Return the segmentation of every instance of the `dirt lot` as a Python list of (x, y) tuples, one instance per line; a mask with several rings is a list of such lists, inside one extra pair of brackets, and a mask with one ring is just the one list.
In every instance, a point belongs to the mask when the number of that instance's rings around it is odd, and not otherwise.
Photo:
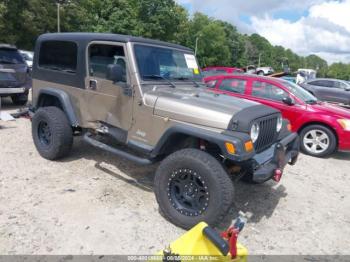
[[(0, 123), (0, 254), (152, 254), (183, 233), (181, 229), (177, 228), (168, 222), (159, 214), (152, 188), (152, 181), (155, 167), (143, 168), (93, 148), (79, 140), (75, 141), (73, 151), (70, 157), (60, 162), (50, 162), (41, 158), (36, 151), (32, 142), (30, 121), (23, 119), (12, 122)], [(235, 205), (227, 219), (228, 222), (240, 209), (251, 217), (239, 240), (247, 246), (251, 254), (350, 254), (350, 154), (338, 153), (329, 159), (317, 159), (302, 155), (296, 166), (288, 167), (282, 181), (278, 184), (271, 182), (261, 185), (247, 185), (241, 182), (236, 185)], [(3, 100), (3, 109), (13, 111), (10, 100)]]

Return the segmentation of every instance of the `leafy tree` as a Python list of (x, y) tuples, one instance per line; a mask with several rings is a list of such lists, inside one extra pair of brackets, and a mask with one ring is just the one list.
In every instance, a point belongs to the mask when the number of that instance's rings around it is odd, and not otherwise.
[(136, 11), (138, 22), (139, 32), (142, 36), (147, 37), (158, 39), (166, 41), (176, 41), (175, 37), (180, 27), (183, 23), (183, 20), (187, 20), (187, 13), (184, 8), (176, 4), (174, 0), (132, 0), (133, 5)]
[[(138, 21), (136, 12), (135, 7), (130, 1), (124, 0), (87, 0), (83, 1), (76, 1), (82, 11), (81, 12), (80, 20), (82, 21), (80, 28), (77, 28), (77, 31), (101, 32), (122, 34), (139, 35), (141, 30), (138, 27)], [(68, 13), (66, 21), (71, 17)], [(71, 10), (68, 7), (67, 10)]]
[(330, 66), (328, 71), (327, 72), (327, 77), (340, 79), (349, 80), (350, 80), (350, 66), (349, 64), (339, 63), (335, 63)]
[[(251, 64), (258, 65), (259, 57), (261, 66), (271, 66), (277, 71), (282, 70), (282, 62), (288, 60), (291, 70), (295, 71), (299, 68), (309, 68), (318, 70), (318, 76), (325, 76), (339, 78), (348, 80), (350, 76), (350, 64), (336, 63), (328, 67), (327, 62), (316, 55), (310, 55), (306, 57), (299, 56), (289, 49), (271, 45), (268, 40), (258, 34), (246, 35), (240, 34), (234, 26), (227, 22), (211, 18), (201, 13), (196, 13), (190, 17), (185, 9), (173, 0), (70, 0), (61, 5), (61, 32), (79, 31), (119, 33), (147, 37), (181, 44), (194, 49), (198, 42), (198, 58), (201, 66), (219, 65), (244, 67)], [(14, 44), (23, 49), (33, 49), (35, 41), (40, 34), (57, 31), (57, 11), (56, 0), (0, 0), (0, 42)]]

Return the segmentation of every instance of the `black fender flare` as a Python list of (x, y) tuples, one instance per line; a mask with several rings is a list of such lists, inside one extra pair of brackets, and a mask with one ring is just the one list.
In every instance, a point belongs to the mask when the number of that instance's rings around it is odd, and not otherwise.
[[(225, 157), (235, 161), (243, 161), (248, 159), (252, 157), (256, 152), (247, 153), (244, 148), (244, 143), (251, 138), (247, 134), (240, 132), (235, 132), (227, 131), (220, 133), (208, 130), (203, 128), (184, 125), (178, 124), (167, 129), (151, 152), (151, 157), (154, 158), (161, 154), (163, 147), (170, 138), (174, 135), (184, 135), (194, 137), (205, 140), (218, 146)], [(235, 155), (231, 155), (227, 153), (225, 146), (225, 142), (230, 142), (234, 144), (237, 151)]]
[(40, 103), (42, 95), (47, 95), (52, 96), (58, 99), (62, 107), (62, 108), (66, 115), (71, 125), (75, 127), (79, 126), (79, 122), (73, 107), (69, 96), (65, 91), (52, 88), (44, 88), (39, 91), (38, 98), (36, 104), (33, 106), (37, 109), (41, 107)]

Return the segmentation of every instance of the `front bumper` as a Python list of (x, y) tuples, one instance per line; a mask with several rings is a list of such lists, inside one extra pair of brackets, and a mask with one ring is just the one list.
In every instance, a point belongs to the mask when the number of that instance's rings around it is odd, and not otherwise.
[(350, 152), (350, 131), (346, 131), (342, 129), (337, 132), (338, 134), (339, 142), (338, 146), (338, 150), (342, 152)]
[(28, 90), (28, 88), (22, 87), (18, 88), (0, 88), (0, 95), (6, 95), (19, 94), (26, 93)]
[(288, 164), (294, 165), (297, 160), (299, 153), (299, 137), (296, 133), (292, 133), (277, 143), (272, 146), (268, 149), (254, 156), (249, 165), (250, 170), (250, 174), (252, 174), (253, 181), (257, 183), (262, 183), (274, 177), (276, 170), (283, 171), (284, 167)]

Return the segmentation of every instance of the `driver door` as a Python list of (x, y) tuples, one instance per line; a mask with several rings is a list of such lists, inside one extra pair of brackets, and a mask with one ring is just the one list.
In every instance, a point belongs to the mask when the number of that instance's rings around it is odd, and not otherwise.
[[(88, 104), (86, 106), (87, 120), (92, 124), (97, 126), (101, 123), (110, 125), (126, 131), (130, 129), (132, 122), (133, 97), (130, 82), (129, 67), (125, 43), (97, 42), (92, 42), (87, 49), (87, 59), (88, 75), (86, 79), (86, 92)], [(107, 73), (108, 65), (117, 64), (121, 66), (123, 71), (122, 81), (116, 82), (107, 79)]]
[(288, 96), (293, 97), (289, 93), (280, 87), (266, 82), (258, 81), (254, 81), (251, 86), (251, 90), (249, 92), (250, 99), (268, 106), (272, 107), (281, 111), (283, 118), (288, 119), (294, 127), (293, 122), (303, 115), (304, 111), (304, 107), (297, 103), (291, 106), (286, 104), (282, 102), (283, 98)]

